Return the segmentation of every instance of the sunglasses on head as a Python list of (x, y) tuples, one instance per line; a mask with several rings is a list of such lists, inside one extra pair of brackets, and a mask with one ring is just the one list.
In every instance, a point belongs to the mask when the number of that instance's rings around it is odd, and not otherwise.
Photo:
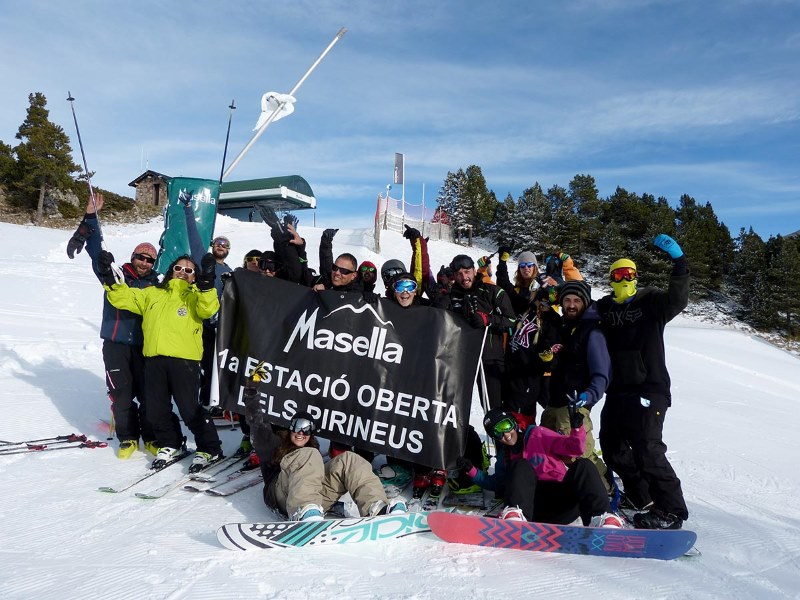
[(518, 264), (519, 268), (531, 268), (536, 266), (536, 263), (532, 262), (522, 262)]
[(355, 271), (354, 270), (339, 266), (334, 263), (331, 268), (333, 272), (338, 272), (343, 275), (346, 276), (355, 273)]
[(621, 267), (611, 272), (610, 277), (613, 282), (632, 281), (637, 279), (637, 274), (636, 270), (630, 267)]
[(473, 260), (468, 257), (464, 258), (458, 260), (460, 261), (452, 263), (451, 267), (454, 271), (458, 271), (462, 269), (473, 269), (475, 265)]
[(136, 259), (150, 264), (154, 264), (155, 261), (156, 260), (148, 255), (137, 253), (132, 256)]
[(413, 293), (417, 290), (417, 283), (412, 280), (404, 279), (394, 283), (393, 288), (395, 293), (400, 293), (404, 292)]
[(314, 431), (314, 423), (304, 418), (300, 418), (293, 421), (290, 425), (290, 431), (296, 433), (308, 436)]
[(212, 245), (214, 246), (218, 246), (227, 249), (231, 248), (230, 247), (230, 243), (226, 240), (222, 238), (218, 238), (213, 241)]
[(366, 266), (362, 266), (360, 269), (361, 273), (372, 273), (376, 271), (376, 267)]
[(502, 439), (505, 434), (516, 429), (517, 424), (513, 419), (506, 417), (495, 424), (492, 433), (493, 438), (498, 441)]
[(191, 275), (195, 273), (195, 268), (191, 267), (187, 267), (180, 265), (174, 265), (173, 267), (173, 271), (177, 273), (184, 272), (188, 275)]

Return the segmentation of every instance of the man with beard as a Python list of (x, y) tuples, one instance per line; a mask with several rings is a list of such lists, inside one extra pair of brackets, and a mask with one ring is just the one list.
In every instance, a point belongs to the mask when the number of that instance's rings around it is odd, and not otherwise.
[(563, 314), (557, 351), (558, 359), (551, 373), (549, 401), (541, 418), (541, 425), (565, 435), (570, 435), (571, 417), (568, 406), (571, 401), (574, 408), (583, 414), (583, 424), (587, 433), (583, 457), (593, 462), (609, 492), (610, 485), (606, 478), (606, 467), (601, 458), (596, 454), (590, 410), (603, 396), (609, 384), (611, 373), (611, 363), (604, 335), (601, 326), (602, 322), (596, 304), (591, 298), (591, 289), (587, 283), (581, 280), (566, 282), (559, 287), (559, 300)]

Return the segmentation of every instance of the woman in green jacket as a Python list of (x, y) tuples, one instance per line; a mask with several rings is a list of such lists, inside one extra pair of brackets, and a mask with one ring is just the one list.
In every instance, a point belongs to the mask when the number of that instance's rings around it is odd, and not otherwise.
[(141, 315), (144, 336), (145, 384), (148, 396), (148, 419), (153, 427), (159, 450), (151, 468), (161, 469), (180, 454), (184, 440), (178, 438), (171, 420), (171, 400), (175, 401), (182, 419), (194, 436), (197, 450), (190, 472), (198, 472), (221, 457), (221, 443), (213, 422), (203, 411), (198, 402), (200, 379), (199, 363), (202, 356), (202, 322), (216, 313), (220, 306), (214, 283), (214, 259), (212, 254), (206, 254), (202, 260), (202, 272), (188, 255), (180, 257), (171, 264), (162, 282), (149, 288), (137, 289), (114, 281), (111, 265), (114, 256), (103, 251), (98, 259), (99, 269), (103, 275), (108, 299), (113, 306)]

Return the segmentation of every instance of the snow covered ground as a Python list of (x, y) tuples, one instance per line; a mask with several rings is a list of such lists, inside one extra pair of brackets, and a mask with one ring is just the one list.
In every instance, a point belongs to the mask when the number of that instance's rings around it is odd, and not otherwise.
[[(214, 530), (224, 522), (273, 520), (260, 498), (260, 488), (251, 488), (226, 499), (176, 490), (158, 501), (138, 500), (129, 492), (111, 496), (97, 491), (98, 486), (117, 484), (146, 469), (150, 456), (139, 452), (126, 463), (115, 458), (116, 441), (105, 448), (0, 457), (0, 541), (0, 599), (136, 598), (354, 598), (515, 599), (531, 597), (698, 598), (800, 598), (800, 469), (797, 465), (797, 415), (800, 410), (800, 359), (734, 329), (680, 317), (668, 327), (666, 339), (674, 405), (667, 418), (665, 435), (671, 461), (681, 479), (691, 515), (686, 527), (696, 531), (702, 556), (669, 562), (541, 554), (444, 544), (429, 534), (387, 542), (291, 551), (232, 552), (219, 547)], [(0, 302), (0, 439), (14, 441), (76, 432), (105, 441), (104, 422), (108, 417), (99, 334), (102, 294), (84, 252), (71, 261), (64, 254), (69, 232), (0, 223), (2, 295)], [(382, 256), (366, 250), (364, 230), (341, 230), (333, 243), (336, 252), (348, 251), (379, 264), (389, 258), (409, 259), (409, 243), (397, 234), (384, 232)], [(237, 264), (248, 249), (269, 247), (267, 227), (220, 218), (216, 230), (232, 239), (231, 265)], [(105, 227), (106, 243), (119, 259), (127, 259), (136, 242), (158, 242), (162, 224)], [(464, 248), (431, 242), (433, 270)], [(313, 264), (321, 231), (303, 227), (299, 229), (308, 241)], [(239, 433), (222, 430), (224, 449), (231, 453), (239, 443)], [(142, 486), (148, 490), (157, 487), (158, 475)], [(477, 408), (471, 418), (480, 429)]]

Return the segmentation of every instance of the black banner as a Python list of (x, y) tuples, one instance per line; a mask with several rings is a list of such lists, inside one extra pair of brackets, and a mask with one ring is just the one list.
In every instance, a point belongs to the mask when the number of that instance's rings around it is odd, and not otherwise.
[(267, 361), (269, 377), (261, 383), (256, 406), (247, 407), (250, 414), (260, 414), (267, 422), (287, 426), (294, 412), (306, 410), (316, 418), (321, 437), (437, 468), (454, 468), (457, 457), (463, 454), (473, 388), (484, 333), (465, 324), (463, 319), (447, 311), (425, 307), (402, 308), (382, 298), (376, 306), (364, 302), (360, 294), (331, 291), (315, 292), (308, 288), (238, 268), (225, 284), (217, 336), (220, 396), (223, 408), (244, 414), (243, 385), (259, 361)]

